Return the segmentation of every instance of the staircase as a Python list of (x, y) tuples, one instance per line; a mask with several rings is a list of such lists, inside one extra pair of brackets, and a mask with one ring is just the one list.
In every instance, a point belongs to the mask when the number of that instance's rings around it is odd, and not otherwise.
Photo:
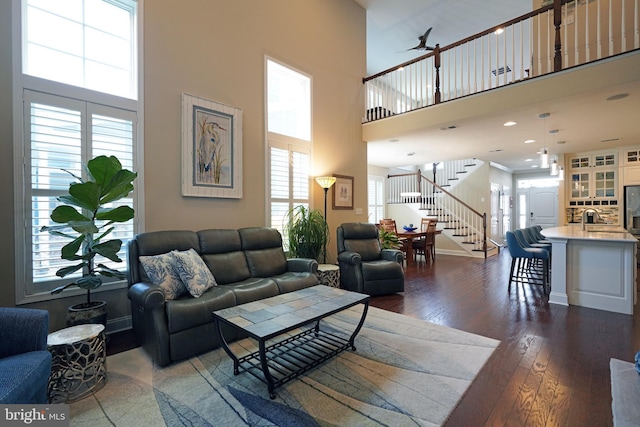
[(436, 182), (429, 179), (419, 170), (414, 173), (401, 174), (388, 176), (388, 185), (387, 204), (407, 204), (415, 206), (421, 217), (434, 217), (438, 219), (438, 229), (469, 256), (478, 257), (486, 257), (497, 253), (497, 246), (490, 241), (487, 236), (487, 214), (479, 212), (451, 193), (452, 189), (463, 181), (465, 175), (471, 172), (477, 163), (476, 159), (471, 159), (451, 162), (447, 162), (436, 170), (435, 176)]

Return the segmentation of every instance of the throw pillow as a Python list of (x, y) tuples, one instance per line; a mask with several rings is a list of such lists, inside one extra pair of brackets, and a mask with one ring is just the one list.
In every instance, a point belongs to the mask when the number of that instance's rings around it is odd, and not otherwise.
[(213, 275), (202, 259), (194, 249), (190, 249), (186, 251), (172, 251), (173, 263), (174, 268), (189, 292), (194, 297), (200, 297), (204, 292), (217, 284)]
[(187, 292), (187, 289), (175, 270), (173, 266), (173, 258), (170, 253), (153, 256), (140, 256), (139, 259), (147, 275), (153, 284), (159, 286), (165, 292), (165, 300), (174, 300)]

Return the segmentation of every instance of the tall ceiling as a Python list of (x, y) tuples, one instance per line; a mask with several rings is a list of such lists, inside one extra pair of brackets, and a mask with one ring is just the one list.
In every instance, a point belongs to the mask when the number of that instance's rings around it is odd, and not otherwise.
[[(637, 77), (602, 83), (592, 89), (588, 83), (578, 92), (565, 91), (563, 87), (554, 87), (552, 83), (537, 82), (539, 89), (548, 92), (547, 96), (523, 98), (519, 105), (512, 104), (507, 108), (480, 109), (471, 113), (462, 105), (469, 100), (450, 101), (424, 110), (447, 109), (454, 114), (448, 114), (446, 120), (437, 121), (442, 114), (428, 114), (423, 111), (405, 114), (423, 114), (424, 127), (411, 127), (409, 132), (403, 126), (387, 126), (384, 132), (364, 132), (375, 137), (368, 139), (368, 162), (373, 165), (387, 167), (417, 166), (436, 161), (459, 159), (460, 154), (498, 163), (513, 171), (536, 171), (531, 167), (539, 165), (537, 152), (545, 145), (554, 154), (589, 151), (634, 144), (640, 145), (640, 126), (636, 125), (640, 113), (640, 72)], [(418, 37), (433, 26), (427, 44), (444, 46), (485, 30), (531, 11), (535, 0), (393, 0), (355, 0), (367, 10), (367, 71), (370, 76), (421, 55), (425, 51), (406, 50), (418, 44)], [(514, 89), (506, 89), (493, 95), (493, 104), (501, 104), (500, 96)], [(610, 96), (628, 93), (625, 98), (615, 101), (606, 101)], [(518, 122), (516, 126), (505, 128), (501, 125), (510, 120)], [(545, 120), (539, 119), (537, 115), (548, 112), (552, 115)], [(606, 74), (595, 79), (600, 82), (608, 80)], [(456, 129), (442, 131), (450, 125), (457, 125)], [(532, 144), (523, 144), (529, 138), (537, 141)], [(542, 77), (521, 85), (531, 85)], [(380, 121), (398, 121), (399, 117)], [(548, 130), (559, 130), (555, 135)], [(460, 113), (455, 110), (456, 102)]]

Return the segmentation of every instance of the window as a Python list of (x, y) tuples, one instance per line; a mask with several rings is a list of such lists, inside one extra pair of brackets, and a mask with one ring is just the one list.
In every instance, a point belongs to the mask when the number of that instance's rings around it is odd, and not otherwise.
[(23, 73), (32, 76), (124, 97), (135, 99), (137, 94), (136, 73), (136, 2), (129, 0), (68, 0), (62, 1), (40, 0), (24, 0), (24, 30)]
[[(56, 198), (66, 192), (74, 178), (68, 175), (83, 176), (83, 167), (91, 158), (101, 155), (115, 155), (125, 168), (135, 171), (140, 169), (138, 141), (141, 131), (138, 126), (137, 63), (136, 21), (139, 17), (136, 2), (128, 0), (69, 0), (61, 3), (44, 0), (22, 0), (22, 34), (13, 47), (21, 54), (22, 71), (15, 79), (22, 82), (16, 103), (15, 118), (15, 133), (16, 169), (24, 172), (16, 178), (16, 223), (25, 225), (16, 229), (16, 304), (54, 298), (49, 291), (58, 285), (71, 282), (70, 276), (61, 279), (54, 273), (71, 262), (60, 259), (60, 248), (70, 241), (39, 230), (43, 225), (52, 225), (49, 214), (59, 203)], [(120, 258), (126, 261), (126, 243), (138, 230), (138, 218), (127, 223), (116, 224), (110, 237), (123, 240)], [(119, 205), (126, 204), (136, 209), (141, 206), (142, 186), (134, 182), (135, 191), (128, 197), (114, 202)], [(95, 260), (121, 271), (126, 270), (126, 262), (115, 263), (106, 259)], [(73, 288), (64, 294), (84, 291)]]
[(380, 176), (370, 176), (368, 178), (368, 221), (374, 224), (378, 224), (380, 220), (384, 218), (384, 178)]
[(267, 86), (268, 96), (268, 131), (274, 133), (292, 137), (300, 140), (311, 141), (311, 78), (272, 60), (267, 60), (267, 68), (268, 82)]
[[(287, 212), (295, 206), (302, 205), (308, 208), (310, 203), (311, 125), (311, 78), (274, 61), (267, 59), (267, 128), (268, 162), (268, 185), (269, 193), (267, 210), (268, 224), (282, 233)], [(285, 237), (285, 251), (287, 246)]]

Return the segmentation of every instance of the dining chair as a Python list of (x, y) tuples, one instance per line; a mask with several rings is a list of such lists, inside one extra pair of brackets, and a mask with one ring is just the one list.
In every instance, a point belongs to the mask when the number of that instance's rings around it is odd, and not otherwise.
[(438, 222), (437, 218), (421, 218), (421, 232), (426, 232), (427, 234), (419, 239), (414, 240), (413, 245), (416, 256), (421, 255), (425, 257), (425, 261), (435, 261), (435, 239), (437, 223)]
[[(383, 230), (397, 234), (398, 234), (396, 222), (394, 219), (380, 219), (380, 228)], [(403, 251), (404, 259), (409, 263), (408, 257), (409, 255), (409, 238), (403, 237), (399, 237), (398, 240), (400, 244), (399, 250)], [(415, 248), (412, 252), (415, 260)], [(416, 242), (414, 240), (412, 243)]]

